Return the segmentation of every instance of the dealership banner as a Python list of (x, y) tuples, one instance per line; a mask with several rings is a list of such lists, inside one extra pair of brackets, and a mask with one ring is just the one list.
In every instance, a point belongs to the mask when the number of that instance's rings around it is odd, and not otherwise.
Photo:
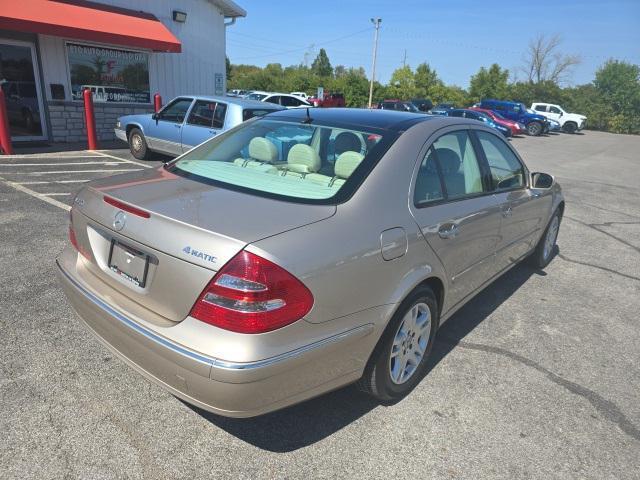
[(93, 92), (94, 102), (145, 103), (150, 103), (149, 72), (148, 66), (149, 54), (142, 52), (67, 43), (67, 52), (73, 99), (82, 99), (82, 90), (88, 88)]

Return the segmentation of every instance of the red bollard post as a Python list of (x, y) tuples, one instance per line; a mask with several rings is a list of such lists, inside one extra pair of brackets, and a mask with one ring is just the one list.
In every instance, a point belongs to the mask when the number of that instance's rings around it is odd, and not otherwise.
[(85, 120), (85, 124), (87, 132), (88, 148), (90, 150), (98, 150), (98, 144), (96, 130), (94, 108), (93, 104), (92, 93), (90, 89), (84, 89), (83, 94), (84, 106)]
[(162, 98), (160, 94), (159, 93), (155, 93), (154, 96), (154, 108), (156, 113), (157, 113), (161, 110), (162, 106)]
[(8, 117), (6, 108), (6, 104), (4, 92), (0, 87), (0, 146), (1, 154), (11, 155), (13, 153), (10, 134)]

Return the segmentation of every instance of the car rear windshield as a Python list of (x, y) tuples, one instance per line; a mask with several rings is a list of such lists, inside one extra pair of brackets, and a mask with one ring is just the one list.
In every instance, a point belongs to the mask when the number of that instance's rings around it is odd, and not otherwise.
[(398, 135), (387, 130), (351, 128), (309, 124), (260, 118), (246, 123), (195, 148), (167, 167), (175, 173), (198, 181), (268, 197), (284, 199), (301, 203), (327, 204), (340, 203), (351, 196)]

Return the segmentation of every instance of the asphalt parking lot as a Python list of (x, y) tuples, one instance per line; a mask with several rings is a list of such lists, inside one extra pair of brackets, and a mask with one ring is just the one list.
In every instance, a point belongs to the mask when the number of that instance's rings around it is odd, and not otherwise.
[(520, 265), (496, 281), (442, 327), (432, 356), (430, 373), (408, 397), (394, 406), (378, 405), (349, 387), (279, 412), (252, 419), (236, 420), (217, 417), (192, 408), (150, 383), (113, 356), (81, 326), (56, 283), (54, 259), (67, 240), (68, 207), (75, 191), (92, 178), (161, 164), (133, 160), (126, 149), (0, 157), (0, 262), (2, 285), (0, 292), (0, 477), (9, 479), (110, 478), (248, 478), (365, 478), (640, 479), (640, 227), (640, 137), (587, 131), (583, 134), (517, 138), (512, 141), (533, 170), (553, 173), (564, 188), (567, 204), (559, 239), (559, 253), (543, 273)]

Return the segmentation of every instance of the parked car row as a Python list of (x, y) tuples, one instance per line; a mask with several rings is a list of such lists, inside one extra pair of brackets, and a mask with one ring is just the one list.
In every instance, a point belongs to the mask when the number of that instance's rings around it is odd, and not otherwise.
[(584, 128), (586, 124), (586, 117), (578, 114), (568, 113), (557, 105), (545, 103), (533, 103), (531, 108), (527, 108), (523, 103), (490, 99), (485, 99), (468, 109), (457, 109), (451, 104), (441, 104), (431, 109), (430, 113), (438, 115), (448, 115), (463, 116), (473, 118), (473, 114), (462, 115), (456, 110), (463, 110), (467, 112), (480, 111), (489, 116), (495, 123), (509, 128), (512, 135), (522, 134), (524, 129), (529, 135), (537, 136), (550, 131), (563, 131), (567, 133), (574, 133)]
[(245, 98), (266, 102), (275, 103), (288, 108), (323, 107), (346, 107), (344, 95), (340, 93), (325, 92), (321, 98), (314, 96), (310, 96), (305, 92), (298, 91), (289, 93), (271, 92), (255, 90), (255, 91), (233, 89), (228, 92), (226, 96)]
[[(232, 90), (226, 97), (184, 96), (176, 98), (156, 114), (129, 115), (118, 119), (115, 131), (116, 137), (127, 142), (133, 155), (139, 159), (147, 159), (151, 151), (171, 155), (179, 155), (210, 138), (255, 116), (261, 116), (277, 110), (317, 107), (344, 106), (344, 95), (337, 93), (324, 93), (322, 100), (315, 97), (303, 98), (304, 92), (285, 93), (257, 91)], [(386, 99), (376, 105), (378, 109), (466, 118), (482, 122), (508, 138), (525, 133), (535, 136), (551, 131), (574, 133), (584, 128), (586, 120), (584, 116), (566, 112), (558, 105), (536, 102), (529, 110), (523, 103), (486, 99), (469, 108), (457, 108), (452, 104), (440, 104), (434, 107), (429, 99), (414, 99), (405, 101), (398, 99)]]

